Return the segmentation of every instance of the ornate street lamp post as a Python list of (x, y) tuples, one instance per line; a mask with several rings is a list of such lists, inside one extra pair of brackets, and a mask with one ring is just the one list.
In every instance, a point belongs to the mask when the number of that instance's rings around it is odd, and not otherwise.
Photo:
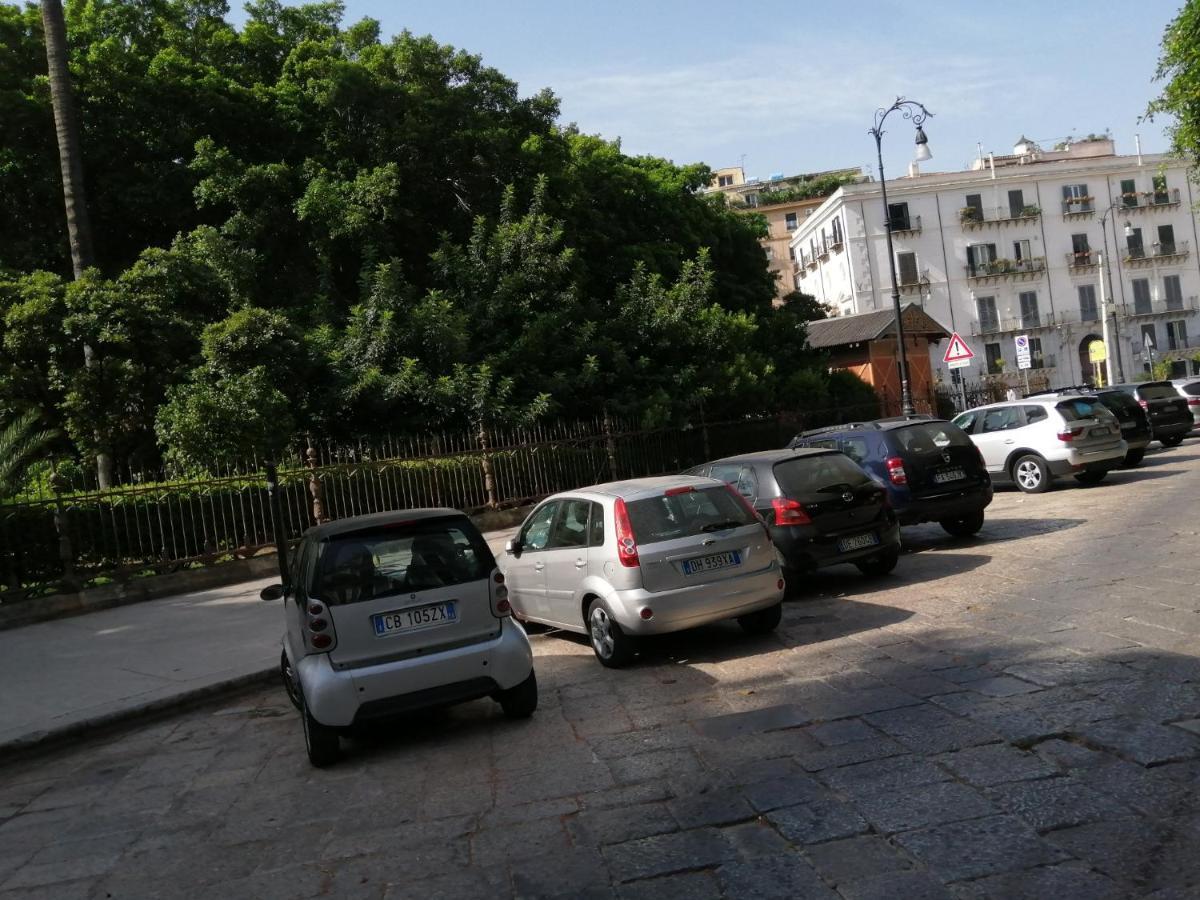
[(876, 141), (879, 175), (885, 216), (884, 223), (887, 245), (897, 343), (902, 413), (909, 416), (915, 412), (910, 388), (902, 314), (891, 230), (890, 213), (882, 156), (883, 123), (889, 114), (899, 110), (905, 119), (911, 119), (916, 127), (915, 140), (915, 161), (924, 161), (931, 158), (926, 135), (921, 127), (926, 118), (932, 114), (919, 102), (898, 97), (890, 108), (876, 110), (874, 127), (868, 131)]
[[(1104, 270), (1100, 273), (1101, 289), (1101, 311), (1103, 338), (1109, 363), (1115, 354), (1119, 381), (1113, 382), (1111, 375), (1111, 365), (1107, 370), (1109, 383), (1121, 383), (1125, 381), (1116, 308), (1116, 300), (1113, 288), (1107, 245), (1107, 220), (1113, 211), (1122, 206), (1122, 200), (1118, 199), (1112, 202), (1102, 215), (1100, 221), (1102, 228), (1102, 250), (1100, 258)], [(1126, 239), (1133, 235), (1132, 225), (1126, 220), (1123, 232)], [(1109, 302), (1112, 306), (1111, 341), (1108, 314)], [(1104, 281), (1106, 273), (1108, 277), (1108, 289), (1106, 292)], [(1114, 251), (1116, 248), (1117, 236), (1114, 232)]]

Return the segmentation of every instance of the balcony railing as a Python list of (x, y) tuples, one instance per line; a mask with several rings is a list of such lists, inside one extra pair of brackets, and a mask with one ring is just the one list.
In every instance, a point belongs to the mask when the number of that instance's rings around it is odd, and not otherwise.
[(1143, 210), (1156, 208), (1177, 206), (1181, 203), (1179, 188), (1172, 188), (1159, 191), (1123, 193), (1119, 198), (1119, 208), (1126, 210)]
[(1041, 208), (1035, 205), (1027, 205), (1015, 210), (1011, 207), (985, 208), (970, 206), (964, 207), (959, 210), (959, 217), (960, 225), (965, 229), (975, 229), (988, 225), (993, 225), (1034, 221), (1041, 216)]
[(844, 241), (841, 239), (833, 239), (829, 245), (829, 249), (834, 253), (840, 253), (844, 247)]
[(1157, 242), (1147, 246), (1127, 246), (1123, 255), (1123, 262), (1130, 264), (1143, 264), (1182, 258), (1189, 254), (1189, 242), (1185, 241)]
[(905, 294), (919, 292), (929, 286), (930, 282), (928, 269), (924, 269), (917, 273), (898, 274), (897, 281), (897, 287), (901, 293)]
[(922, 231), (921, 215), (914, 216), (892, 217), (889, 221), (889, 230), (893, 233), (916, 233)]
[(1039, 313), (1025, 316), (976, 320), (972, 322), (973, 334), (980, 335), (1000, 334), (1029, 332), (1052, 328), (1059, 324), (1059, 319), (1052, 313)]
[(1087, 250), (1085, 251), (1079, 251), (1069, 252), (1065, 254), (1067, 262), (1068, 268), (1080, 270), (1092, 268), (1098, 265), (1098, 255), (1095, 251)]
[(1089, 196), (1073, 198), (1062, 200), (1062, 213), (1064, 217), (1078, 216), (1094, 214), (1095, 210), (1095, 205), (1094, 198)]
[(1121, 310), (1122, 315), (1133, 318), (1189, 312), (1194, 312), (1198, 310), (1197, 297), (1192, 297), (1142, 302), (1135, 302), (1131, 304), (1124, 304)]
[(989, 279), (1016, 278), (1027, 278), (1039, 276), (1045, 269), (1045, 257), (1031, 257), (1017, 260), (1003, 258), (981, 263), (966, 266), (967, 278), (976, 280)]

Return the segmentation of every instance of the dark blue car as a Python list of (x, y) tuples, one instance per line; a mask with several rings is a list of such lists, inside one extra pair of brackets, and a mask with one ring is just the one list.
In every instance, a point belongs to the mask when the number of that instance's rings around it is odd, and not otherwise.
[(922, 415), (844, 424), (804, 432), (792, 440), (788, 447), (822, 447), (840, 450), (860, 465), (889, 492), (891, 503), (902, 526), (935, 521), (953, 536), (969, 536), (979, 531), (984, 521), (984, 510), (992, 500), (993, 488), (981, 456), (969, 437), (951, 422)]

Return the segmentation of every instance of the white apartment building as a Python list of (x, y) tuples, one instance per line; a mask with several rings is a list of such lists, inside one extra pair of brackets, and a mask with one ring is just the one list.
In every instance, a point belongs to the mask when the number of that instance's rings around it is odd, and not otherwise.
[[(1200, 258), (1194, 195), (1186, 160), (1160, 155), (1117, 156), (1111, 139), (1090, 140), (1047, 152), (1023, 138), (1010, 156), (982, 158), (968, 171), (919, 174), (887, 181), (889, 223), (902, 302), (919, 302), (928, 314), (967, 340), (976, 357), (964, 376), (1002, 375), (1014, 383), (1018, 377), (1014, 337), (1028, 334), (1034, 365), (1050, 384), (1076, 384), (1093, 379), (1087, 346), (1101, 336), (1102, 275), (1121, 365), (1111, 360), (1112, 376), (1130, 379), (1148, 367), (1147, 335), (1154, 346), (1154, 359), (1175, 358), (1177, 375), (1200, 369), (1190, 360), (1200, 346)], [(888, 308), (892, 302), (884, 212), (879, 182), (871, 181), (843, 186), (801, 223), (791, 238), (794, 286), (824, 303), (837, 316)], [(943, 344), (930, 349), (935, 378), (948, 382)]]

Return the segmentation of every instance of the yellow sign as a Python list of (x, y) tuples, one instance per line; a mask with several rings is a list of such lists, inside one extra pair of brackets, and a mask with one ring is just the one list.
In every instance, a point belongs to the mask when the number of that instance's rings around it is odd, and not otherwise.
[(1088, 348), (1089, 361), (1095, 363), (1104, 362), (1107, 358), (1106, 347), (1103, 340), (1096, 339), (1089, 343)]

